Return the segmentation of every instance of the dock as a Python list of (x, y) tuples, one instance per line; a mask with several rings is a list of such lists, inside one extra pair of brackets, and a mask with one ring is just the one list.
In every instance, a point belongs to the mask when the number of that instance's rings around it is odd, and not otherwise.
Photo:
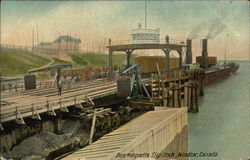
[[(23, 119), (26, 117), (31, 117), (35, 119), (39, 119), (39, 114), (48, 113), (55, 116), (56, 110), (60, 110), (63, 112), (67, 112), (67, 107), (74, 106), (78, 108), (83, 108), (82, 103), (91, 102), (92, 100), (114, 94), (117, 92), (116, 87), (116, 81), (113, 79), (99, 79), (83, 82), (74, 83), (70, 86), (65, 86), (62, 92), (62, 96), (57, 96), (57, 87), (47, 87), (29, 90), (25, 90), (17, 92), (10, 92), (4, 93), (6, 94), (1, 93), (1, 103), (0, 122), (2, 123), (10, 121), (15, 120), (19, 123), (23, 124), (25, 123)], [(149, 83), (150, 79), (144, 79), (144, 83)]]
[(188, 123), (187, 116), (187, 107), (184, 108), (172, 108), (164, 109), (157, 111), (150, 111), (131, 121), (110, 133), (97, 140), (97, 141), (63, 158), (63, 160), (79, 160), (83, 159), (86, 160), (102, 159), (100, 160), (113, 159), (126, 159), (145, 158), (149, 158), (154, 159), (156, 155), (153, 153), (160, 153), (166, 149), (168, 150), (166, 154), (171, 152), (178, 153), (184, 153), (188, 151), (187, 136), (187, 127)]

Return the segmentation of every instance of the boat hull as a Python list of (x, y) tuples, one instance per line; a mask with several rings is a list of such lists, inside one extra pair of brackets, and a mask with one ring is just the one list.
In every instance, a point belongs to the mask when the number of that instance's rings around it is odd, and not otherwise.
[(233, 66), (230, 66), (225, 68), (212, 71), (206, 72), (205, 75), (205, 85), (211, 84), (212, 83), (218, 80), (231, 75), (236, 72), (239, 68), (239, 66), (237, 65)]

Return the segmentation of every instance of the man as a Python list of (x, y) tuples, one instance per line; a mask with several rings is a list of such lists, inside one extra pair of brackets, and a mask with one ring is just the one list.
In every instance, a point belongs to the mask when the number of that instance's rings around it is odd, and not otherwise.
[(67, 86), (68, 89), (71, 88), (72, 78), (73, 77), (67, 76), (65, 79)]
[(61, 94), (63, 86), (63, 78), (61, 77), (58, 82), (58, 96), (61, 96)]

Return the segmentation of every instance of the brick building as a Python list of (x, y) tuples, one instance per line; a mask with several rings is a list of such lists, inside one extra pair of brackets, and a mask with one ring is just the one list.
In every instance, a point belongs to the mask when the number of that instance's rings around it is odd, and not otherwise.
[(60, 36), (52, 42), (42, 42), (38, 44), (38, 45), (33, 48), (33, 50), (38, 52), (55, 53), (75, 53), (79, 52), (81, 40), (68, 35), (63, 35), (65, 36)]

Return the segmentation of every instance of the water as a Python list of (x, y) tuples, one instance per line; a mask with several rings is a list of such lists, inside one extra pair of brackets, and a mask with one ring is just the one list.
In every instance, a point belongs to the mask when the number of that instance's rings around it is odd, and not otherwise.
[(199, 99), (200, 101), (200, 112), (197, 114), (189, 113), (189, 152), (217, 152), (219, 156), (215, 157), (195, 158), (190, 158), (190, 160), (197, 160), (201, 159), (208, 160), (238, 160), (242, 158), (248, 158), (250, 155), (250, 97), (249, 93), (250, 75), (250, 69), (249, 62), (239, 62), (240, 68), (235, 75), (225, 78), (214, 83), (212, 85), (206, 86), (205, 91), (205, 96)]

